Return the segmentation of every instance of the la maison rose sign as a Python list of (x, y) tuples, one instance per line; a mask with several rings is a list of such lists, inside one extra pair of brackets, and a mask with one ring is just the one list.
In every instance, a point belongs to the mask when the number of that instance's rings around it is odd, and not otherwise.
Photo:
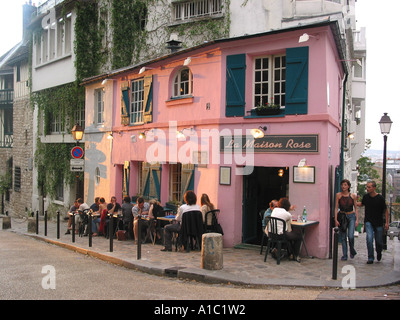
[(319, 136), (316, 134), (308, 134), (306, 135), (266, 135), (261, 138), (254, 138), (251, 136), (220, 136), (220, 151), (225, 152), (248, 152), (251, 150), (257, 153), (269, 153), (273, 152), (280, 153), (319, 153)]

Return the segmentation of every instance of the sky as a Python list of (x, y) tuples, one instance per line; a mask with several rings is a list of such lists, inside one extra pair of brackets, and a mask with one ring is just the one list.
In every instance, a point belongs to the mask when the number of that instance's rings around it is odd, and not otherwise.
[[(355, 8), (357, 24), (357, 28), (366, 27), (367, 55), (367, 82), (366, 105), (366, 139), (372, 139), (371, 149), (383, 150), (383, 137), (378, 123), (384, 112), (387, 112), (393, 122), (387, 142), (387, 149), (393, 151), (400, 151), (400, 101), (396, 100), (395, 95), (399, 89), (397, 80), (400, 73), (400, 63), (394, 60), (398, 51), (397, 38), (397, 28), (396, 23), (400, 6), (400, 0), (383, 0), (378, 2), (381, 5), (372, 5), (376, 2), (369, 0), (358, 0)], [(5, 53), (20, 41), (22, 37), (22, 6), (27, 0), (0, 0), (0, 56)], [(32, 0), (33, 3), (39, 3), (39, 1)], [(382, 64), (389, 61), (388, 65)]]

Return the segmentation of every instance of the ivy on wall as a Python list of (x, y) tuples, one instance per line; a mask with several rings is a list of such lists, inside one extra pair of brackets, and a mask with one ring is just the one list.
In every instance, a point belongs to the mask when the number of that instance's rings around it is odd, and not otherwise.
[[(98, 15), (97, 4), (93, 2), (77, 2), (75, 4), (76, 13), (74, 50), (75, 54), (75, 59), (76, 81), (62, 86), (45, 89), (31, 94), (32, 105), (36, 105), (42, 117), (43, 115), (43, 134), (47, 135), (51, 132), (50, 127), (53, 118), (59, 120), (63, 128), (72, 128), (79, 110), (83, 109), (85, 104), (85, 88), (79, 85), (80, 81), (85, 78), (98, 74), (99, 68), (103, 60), (102, 59), (100, 49), (100, 38), (97, 27), (98, 21)], [(37, 185), (43, 195), (50, 195), (53, 199), (59, 184), (63, 178), (65, 183), (71, 185), (75, 180), (75, 174), (70, 171), (70, 154), (73, 144), (55, 143), (42, 143), (38, 138), (35, 156), (35, 163), (38, 169), (38, 174)], [(80, 180), (84, 176), (80, 174)]]
[(145, 25), (147, 14), (147, 5), (154, 0), (142, 0), (122, 1), (114, 0), (112, 3), (112, 12), (111, 25), (113, 32), (112, 61), (112, 66), (114, 69), (126, 66), (131, 65), (134, 57), (139, 55), (145, 43), (146, 36)]

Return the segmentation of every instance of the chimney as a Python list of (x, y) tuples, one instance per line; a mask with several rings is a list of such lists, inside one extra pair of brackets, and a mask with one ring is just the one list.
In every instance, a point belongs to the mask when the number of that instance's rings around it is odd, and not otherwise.
[(182, 42), (178, 40), (178, 38), (177, 34), (173, 33), (172, 35), (171, 33), (170, 39), (171, 40), (167, 41), (167, 46), (166, 48), (171, 50), (171, 53), (177, 52), (178, 50), (182, 48), (181, 44)]

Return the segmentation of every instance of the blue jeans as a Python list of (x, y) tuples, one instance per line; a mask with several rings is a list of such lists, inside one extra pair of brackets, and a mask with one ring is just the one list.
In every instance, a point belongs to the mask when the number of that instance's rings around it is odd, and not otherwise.
[(354, 248), (354, 238), (355, 226), (356, 218), (355, 213), (351, 213), (353, 214), (347, 214), (346, 217), (348, 220), (348, 226), (346, 230), (346, 232), (340, 232), (341, 234), (342, 247), (343, 253), (343, 257), (347, 259), (348, 254), (347, 241), (347, 237), (349, 242), (350, 250), (350, 254), (354, 256), (358, 253), (356, 251)]
[(383, 226), (374, 227), (370, 222), (365, 222), (365, 227), (367, 236), (366, 240), (368, 256), (368, 261), (373, 261), (374, 259), (374, 252), (373, 241), (375, 237), (375, 244), (376, 248), (375, 249), (377, 253), (381, 253), (383, 248)]

